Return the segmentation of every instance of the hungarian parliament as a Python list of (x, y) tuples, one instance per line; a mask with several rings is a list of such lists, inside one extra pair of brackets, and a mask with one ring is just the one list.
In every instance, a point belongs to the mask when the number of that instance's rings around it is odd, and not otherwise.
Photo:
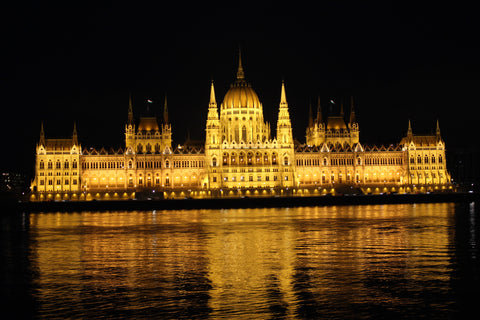
[(97, 200), (195, 198), (230, 197), (318, 196), (322, 195), (441, 192), (452, 189), (451, 179), (446, 167), (445, 144), (441, 137), (438, 121), (434, 135), (418, 135), (413, 133), (410, 121), (405, 135), (397, 145), (367, 147), (360, 142), (359, 130), (352, 98), (348, 118), (342, 107), (335, 113), (324, 116), (319, 101), (315, 118), (311, 110), (305, 134), (307, 143), (300, 143), (293, 138), (285, 85), (282, 80), (275, 137), (269, 123), (264, 120), (262, 104), (252, 86), (246, 80), (240, 56), (235, 80), (218, 108), (213, 81), (210, 88), (210, 100), (206, 109), (205, 142), (198, 145), (188, 143), (172, 146), (172, 126), (169, 121), (166, 102), (162, 119), (147, 113), (135, 120), (131, 96), (129, 100), (127, 122), (125, 126), (125, 147), (118, 150), (106, 149), (82, 148), (75, 125), (70, 139), (46, 138), (42, 123), (36, 150), (35, 176), (31, 185), (31, 201), (73, 200)]

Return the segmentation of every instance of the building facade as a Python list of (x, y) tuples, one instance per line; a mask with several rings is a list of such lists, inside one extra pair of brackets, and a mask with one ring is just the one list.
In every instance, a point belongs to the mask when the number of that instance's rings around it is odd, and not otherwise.
[(276, 130), (272, 135), (270, 123), (266, 122), (263, 115), (263, 106), (251, 85), (246, 80), (240, 56), (236, 78), (218, 108), (213, 81), (211, 85), (206, 124), (206, 139), (203, 145), (184, 144), (172, 147), (172, 128), (168, 118), (167, 100), (164, 105), (163, 120), (148, 112), (139, 118), (138, 127), (134, 119), (132, 99), (129, 99), (128, 118), (125, 128), (125, 147), (117, 150), (81, 149), (75, 125), (70, 139), (46, 139), (42, 124), (36, 151), (35, 176), (31, 184), (31, 201), (63, 200), (88, 200), (129, 199), (143, 197), (156, 198), (268, 196), (296, 195), (300, 196), (345, 193), (423, 192), (451, 190), (450, 176), (446, 167), (445, 144), (441, 137), (438, 122), (435, 135), (414, 135), (409, 122), (407, 134), (397, 145), (383, 146), (367, 146), (360, 143), (359, 130), (352, 99), (347, 123), (342, 103), (339, 114), (330, 114), (324, 119), (319, 101), (315, 120), (310, 112), (305, 145), (294, 142), (285, 85), (282, 80)]

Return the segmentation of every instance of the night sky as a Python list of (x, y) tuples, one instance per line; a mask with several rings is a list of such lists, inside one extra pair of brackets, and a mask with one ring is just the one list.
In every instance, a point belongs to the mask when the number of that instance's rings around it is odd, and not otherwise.
[(145, 5), (120, 1), (91, 5), (84, 1), (16, 1), (2, 5), (0, 89), (2, 93), (2, 151), (0, 170), (33, 173), (35, 147), (43, 119), (47, 138), (70, 137), (74, 121), (83, 147), (123, 147), (124, 126), (127, 119), (128, 95), (132, 93), (136, 118), (146, 111), (147, 99), (153, 100), (152, 109), (161, 117), (166, 92), (174, 144), (183, 143), (189, 131), (192, 139), (203, 139), (209, 99), (210, 81), (214, 80), (218, 105), (235, 78), (240, 45), (246, 80), (251, 83), (263, 104), (265, 118), (275, 131), (280, 97), (281, 80), (285, 82), (294, 137), (304, 143), (310, 102), (315, 110), (317, 96), (321, 95), (324, 111), (328, 110), (327, 100), (344, 101), (348, 112), (350, 96), (354, 96), (361, 143), (366, 144), (396, 144), (404, 136), (410, 119), (415, 134), (434, 133), (436, 120), (439, 119), (443, 137), (450, 149), (474, 146), (477, 138), (480, 74), (479, 24), (476, 9), (448, 2), (425, 5), (383, 2), (375, 3), (328, 1), (306, 5), (296, 1), (294, 7), (281, 5), (276, 1), (261, 4), (247, 1), (224, 3), (211, 2), (189, 3)]

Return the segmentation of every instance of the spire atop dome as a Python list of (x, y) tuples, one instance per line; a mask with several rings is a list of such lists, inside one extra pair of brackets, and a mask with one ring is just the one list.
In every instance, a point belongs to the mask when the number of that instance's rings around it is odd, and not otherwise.
[(244, 80), (245, 78), (244, 71), (242, 65), (241, 54), (241, 50), (239, 46), (239, 56), (238, 54), (239, 60), (238, 65), (237, 76), (237, 80)]

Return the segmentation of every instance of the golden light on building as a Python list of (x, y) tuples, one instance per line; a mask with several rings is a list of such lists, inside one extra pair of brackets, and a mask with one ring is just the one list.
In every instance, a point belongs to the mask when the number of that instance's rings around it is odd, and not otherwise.
[(246, 80), (240, 55), (236, 78), (218, 108), (216, 100), (214, 84), (211, 83), (206, 125), (206, 139), (202, 145), (186, 143), (172, 148), (172, 127), (168, 120), (167, 102), (165, 98), (163, 117), (161, 121), (151, 114), (141, 115), (137, 127), (133, 114), (133, 104), (130, 96), (128, 108), (128, 120), (125, 126), (125, 147), (117, 150), (81, 149), (75, 125), (71, 139), (46, 139), (42, 124), (36, 151), (35, 176), (31, 186), (33, 201), (57, 199), (74, 200), (106, 199), (105, 194), (109, 193), (108, 199), (126, 199), (147, 191), (174, 197), (183, 197), (186, 191), (191, 196), (196, 198), (227, 196), (236, 197), (250, 195), (268, 196), (279, 195), (310, 195), (331, 193), (348, 187), (364, 193), (399, 192), (421, 192), (451, 189), (450, 176), (446, 168), (445, 143), (441, 138), (439, 124), (434, 135), (414, 135), (409, 121), (406, 137), (397, 145), (381, 146), (368, 146), (360, 143), (359, 125), (356, 121), (354, 101), (350, 101), (349, 118), (345, 116), (343, 102), (339, 112), (324, 117), (319, 100), (315, 119), (311, 111), (307, 128), (305, 144), (294, 144), (285, 83), (281, 82), (276, 135), (272, 135), (271, 124), (264, 120), (262, 103), (253, 88)]

